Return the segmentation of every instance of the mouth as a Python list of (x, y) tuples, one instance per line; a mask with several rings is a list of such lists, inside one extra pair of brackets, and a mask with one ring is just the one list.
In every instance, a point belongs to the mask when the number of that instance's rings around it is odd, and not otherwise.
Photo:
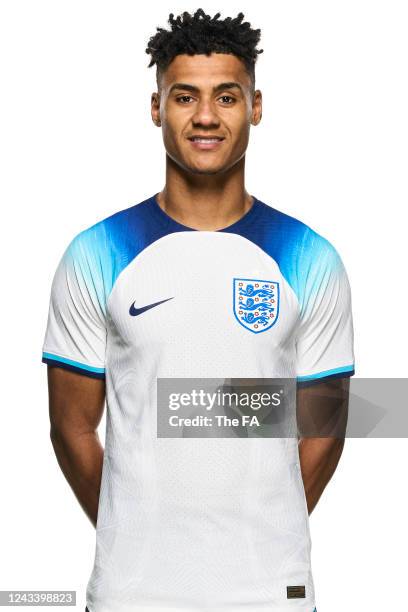
[(223, 137), (210, 135), (212, 136), (202, 135), (195, 135), (197, 136), (192, 136), (188, 138), (188, 139), (195, 148), (202, 150), (211, 150), (216, 148), (226, 139)]

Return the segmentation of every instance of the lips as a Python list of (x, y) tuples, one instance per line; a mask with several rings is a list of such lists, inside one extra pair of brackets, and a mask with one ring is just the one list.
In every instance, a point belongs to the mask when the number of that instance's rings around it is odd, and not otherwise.
[(224, 137), (213, 135), (195, 135), (188, 138), (193, 148), (203, 151), (207, 150), (209, 151), (217, 149), (225, 139)]
[(189, 140), (193, 142), (208, 143), (220, 142), (220, 141), (224, 140), (224, 137), (216, 136), (212, 136), (196, 135), (198, 136), (193, 136), (189, 137)]

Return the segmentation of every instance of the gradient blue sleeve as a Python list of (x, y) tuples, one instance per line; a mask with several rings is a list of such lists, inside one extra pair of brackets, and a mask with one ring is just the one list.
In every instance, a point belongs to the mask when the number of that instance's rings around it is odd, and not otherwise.
[(352, 376), (355, 372), (354, 345), (354, 337), (350, 283), (344, 265), (338, 253), (331, 243), (315, 233), (311, 245), (311, 255), (307, 268), (303, 272), (302, 290), (300, 294), (300, 317), (296, 340), (297, 368), (297, 380), (304, 383), (337, 377)]
[(52, 283), (47, 324), (42, 350), (42, 361), (47, 364), (57, 366), (97, 378), (105, 378), (106, 320), (106, 296), (104, 278), (102, 273), (103, 267), (101, 260), (101, 226), (85, 230), (76, 236), (67, 247), (58, 265)]

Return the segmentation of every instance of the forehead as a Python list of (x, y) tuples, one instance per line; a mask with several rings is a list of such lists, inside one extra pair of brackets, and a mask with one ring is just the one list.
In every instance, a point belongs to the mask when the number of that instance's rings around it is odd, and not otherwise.
[(243, 62), (236, 55), (221, 53), (211, 53), (211, 55), (199, 54), (194, 55), (182, 54), (176, 56), (169, 65), (163, 74), (162, 83), (162, 87), (170, 87), (173, 83), (180, 82), (187, 83), (199, 87), (200, 89), (211, 88), (221, 82), (238, 82), (244, 87), (250, 87), (251, 80)]

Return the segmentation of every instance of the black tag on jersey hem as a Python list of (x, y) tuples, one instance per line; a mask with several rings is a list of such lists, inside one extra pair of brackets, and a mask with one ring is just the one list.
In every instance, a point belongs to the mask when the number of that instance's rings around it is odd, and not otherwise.
[(303, 585), (301, 586), (287, 586), (287, 598), (291, 599), (294, 598), (304, 598), (306, 597), (305, 590), (305, 586)]

